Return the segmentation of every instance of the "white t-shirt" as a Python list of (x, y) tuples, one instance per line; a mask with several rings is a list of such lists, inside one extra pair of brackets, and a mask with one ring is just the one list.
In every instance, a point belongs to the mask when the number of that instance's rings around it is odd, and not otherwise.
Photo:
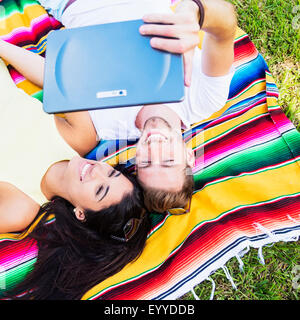
[(63, 13), (61, 19), (62, 24), (67, 28), (71, 28), (99, 24), (140, 19), (147, 13), (172, 13), (171, 7), (171, 0), (77, 0), (67, 8)]
[[(147, 13), (174, 13), (171, 9), (171, 0), (83, 0), (77, 0), (63, 12), (61, 21), (67, 28), (71, 28), (106, 23), (129, 20), (140, 19)], [(184, 101), (180, 103), (166, 104), (178, 114), (182, 121), (184, 129), (189, 127), (190, 125), (206, 118), (224, 106), (228, 97), (230, 83), (234, 72), (233, 68), (227, 75), (220, 77), (208, 77), (202, 73), (201, 62), (201, 51), (196, 47), (193, 64), (193, 70), (191, 86), (186, 89)], [(136, 139), (140, 137), (140, 132), (135, 126), (135, 119), (142, 106), (129, 107), (89, 111), (92, 120), (99, 139)]]
[[(193, 124), (207, 118), (224, 106), (227, 100), (231, 81), (234, 74), (234, 68), (233, 66), (228, 74), (220, 77), (211, 77), (207, 76), (202, 72), (201, 63), (201, 51), (197, 47), (194, 54), (191, 87), (185, 87), (185, 98), (183, 102), (164, 104), (178, 114), (182, 121), (183, 129), (188, 129)], [(133, 140), (139, 138), (141, 133), (135, 126), (135, 122), (137, 114), (143, 106), (136, 106), (132, 107), (128, 107), (100, 110), (94, 110), (88, 111), (92, 120), (98, 136), (101, 139), (124, 139)]]

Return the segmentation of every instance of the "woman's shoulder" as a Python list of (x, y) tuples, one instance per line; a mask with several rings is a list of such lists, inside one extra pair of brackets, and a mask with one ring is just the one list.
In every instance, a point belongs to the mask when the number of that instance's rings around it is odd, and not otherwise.
[(40, 205), (27, 195), (15, 186), (7, 182), (0, 182), (0, 233), (14, 232), (21, 231), (27, 227), (34, 219), (38, 213), (40, 208)]

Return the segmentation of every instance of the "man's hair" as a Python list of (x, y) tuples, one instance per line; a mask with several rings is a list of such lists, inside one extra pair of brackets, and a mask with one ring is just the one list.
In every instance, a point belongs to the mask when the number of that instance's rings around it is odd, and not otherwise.
[(144, 204), (148, 211), (154, 211), (160, 213), (164, 213), (166, 210), (174, 208), (181, 208), (185, 207), (190, 200), (192, 196), (194, 188), (194, 182), (193, 175), (186, 170), (184, 171), (188, 172), (185, 175), (183, 185), (180, 191), (169, 191), (161, 189), (154, 188), (150, 188), (141, 183), (144, 191)]

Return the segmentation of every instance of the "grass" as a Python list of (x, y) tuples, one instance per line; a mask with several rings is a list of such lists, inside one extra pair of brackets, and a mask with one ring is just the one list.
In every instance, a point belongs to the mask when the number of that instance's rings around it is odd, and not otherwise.
[(300, 132), (300, 91), (299, 87), (300, 81), (300, 0), (230, 0), (235, 5), (238, 15), (239, 25), (248, 33), (251, 39), (266, 60), (273, 75), (280, 92), (280, 96), (279, 103), (288, 117), (295, 125)]
[(288, 118), (292, 121), (298, 130), (300, 131), (300, 72), (300, 63), (292, 60), (287, 59), (286, 61), (281, 63), (275, 64), (270, 67), (272, 73), (274, 77), (280, 92), (279, 102)]
[[(258, 249), (252, 249), (242, 258), (244, 265), (243, 272), (240, 271), (238, 262), (236, 258), (232, 258), (226, 265), (238, 289), (234, 290), (231, 284), (226, 277), (222, 268), (218, 270), (210, 277), (214, 280), (216, 287), (214, 295), (214, 299), (221, 300), (300, 300), (300, 290), (293, 289), (293, 280), (295, 276), (293, 270), (300, 264), (299, 257), (299, 242), (291, 242), (289, 243), (279, 242), (270, 247), (263, 247), (263, 253), (266, 265), (262, 265), (259, 261), (257, 253)], [(194, 288), (194, 290), (198, 297), (203, 300), (209, 300), (212, 288), (211, 281), (206, 280)], [(186, 300), (192, 300), (195, 298), (191, 292), (182, 297)]]
[(257, 48), (263, 53), (269, 65), (276, 64), (280, 62), (285, 62), (287, 58), (295, 59), (295, 61), (300, 61), (299, 40), (300, 28), (297, 29), (297, 23), (300, 27), (300, 7), (298, 10), (296, 5), (300, 5), (300, 0), (291, 0), (287, 1), (283, 0), (230, 0), (235, 6), (238, 14), (239, 24), (250, 36)]
[[(230, 0), (235, 6), (238, 14), (239, 26), (248, 33), (251, 39), (267, 61), (271, 72), (279, 89), (280, 94), (279, 103), (285, 113), (300, 132), (300, 7), (300, 0)], [(300, 276), (300, 272), (293, 275), (293, 269), (300, 265), (300, 242), (279, 242), (270, 247), (263, 247), (265, 265), (260, 264), (257, 254), (257, 249), (252, 249), (242, 258), (244, 265), (244, 271), (240, 272), (238, 262), (236, 258), (231, 259), (226, 265), (237, 287), (237, 291), (233, 289), (231, 284), (226, 277), (222, 269), (217, 270), (211, 277), (216, 285), (214, 299), (223, 300), (300, 300), (300, 289), (294, 289), (292, 284), (294, 276)], [(200, 299), (208, 300), (211, 293), (212, 285), (210, 281), (204, 281), (193, 289)], [(181, 299), (190, 300), (194, 299), (193, 293), (188, 293)], [(300, 284), (300, 278), (297, 283)]]

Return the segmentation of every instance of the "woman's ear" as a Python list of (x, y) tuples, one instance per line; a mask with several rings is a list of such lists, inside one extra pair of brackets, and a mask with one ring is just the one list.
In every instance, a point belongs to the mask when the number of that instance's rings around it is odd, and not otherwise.
[(74, 208), (74, 210), (73, 210), (77, 219), (80, 221), (84, 221), (85, 219), (85, 214), (82, 209), (78, 208)]
[(192, 168), (195, 166), (195, 157), (194, 152), (192, 148), (188, 148), (186, 149), (187, 151), (186, 155), (187, 165)]

